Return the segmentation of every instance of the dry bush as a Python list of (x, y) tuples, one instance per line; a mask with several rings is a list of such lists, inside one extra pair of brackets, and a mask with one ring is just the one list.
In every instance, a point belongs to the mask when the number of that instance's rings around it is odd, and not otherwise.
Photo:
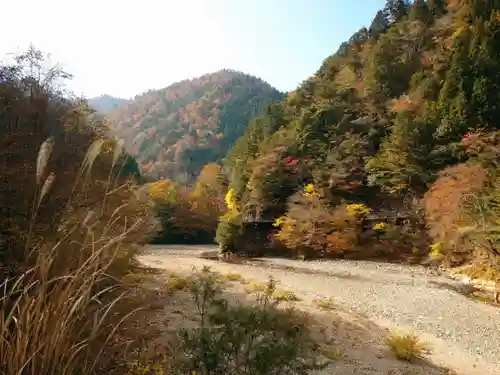
[(124, 343), (118, 340), (119, 325), (134, 312), (124, 306), (126, 291), (117, 280), (128, 271), (139, 245), (144, 242), (151, 225), (148, 206), (144, 204), (136, 186), (123, 174), (128, 158), (121, 154), (121, 144), (102, 138), (97, 124), (90, 124), (88, 110), (84, 102), (63, 98), (55, 86), (56, 80), (66, 75), (54, 68), (43, 70), (44, 56), (32, 49), (16, 59), (17, 65), (0, 67), (0, 157), (2, 165), (0, 184), (0, 245), (3, 282), (0, 309), (0, 374), (84, 374), (101, 373), (115, 366)]
[(387, 338), (387, 344), (389, 348), (397, 358), (409, 362), (417, 358), (421, 358), (425, 355), (430, 353), (430, 349), (429, 345), (423, 342), (419, 339), (417, 335), (413, 334), (407, 334), (391, 333)]
[(425, 195), (423, 202), (426, 220), (429, 230), (429, 234), (436, 244), (442, 246), (444, 251), (450, 255), (461, 248), (464, 253), (469, 253), (471, 249), (464, 247), (462, 232), (467, 220), (464, 210), (464, 204), (469, 197), (479, 194), (486, 188), (489, 181), (488, 171), (478, 164), (461, 164), (446, 169), (441, 172), (438, 179)]

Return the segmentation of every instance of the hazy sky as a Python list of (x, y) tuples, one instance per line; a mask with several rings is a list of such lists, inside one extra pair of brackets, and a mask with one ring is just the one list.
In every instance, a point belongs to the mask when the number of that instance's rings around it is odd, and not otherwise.
[(2, 21), (0, 25), (0, 55), (26, 49), (31, 42), (38, 48), (53, 55), (53, 60), (61, 63), (76, 77), (68, 85), (76, 93), (90, 97), (106, 93), (117, 96), (130, 97), (153, 88), (162, 88), (174, 82), (224, 68), (235, 69), (261, 77), (280, 90), (292, 90), (303, 80), (314, 73), (326, 57), (336, 51), (338, 45), (362, 26), (369, 25), (376, 11), (382, 7), (386, 0), (124, 0), (120, 1), (112, 0), (15, 0), (2, 3)]

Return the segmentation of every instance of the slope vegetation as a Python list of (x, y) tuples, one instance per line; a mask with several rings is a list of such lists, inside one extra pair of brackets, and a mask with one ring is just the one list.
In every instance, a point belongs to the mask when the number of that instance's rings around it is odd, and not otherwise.
[[(500, 68), (500, 1), (472, 0), (414, 0), (388, 0), (386, 6), (376, 14), (370, 27), (359, 30), (332, 55), (327, 58), (317, 72), (265, 115), (253, 120), (226, 160), (230, 178), (232, 206), (238, 208), (227, 215), (219, 226), (219, 241), (230, 248), (240, 221), (255, 216), (266, 219), (277, 219), (277, 239), (298, 252), (309, 250), (319, 255), (366, 249), (363, 244), (378, 252), (392, 252), (394, 256), (406, 251), (411, 254), (431, 248), (433, 259), (455, 264), (472, 259), (480, 263), (486, 260), (497, 270), (500, 251), (498, 221), (500, 217), (499, 141), (500, 115), (500, 77), (497, 73)], [(415, 223), (398, 229), (390, 218), (400, 216)], [(368, 226), (374, 231), (359, 231)]]

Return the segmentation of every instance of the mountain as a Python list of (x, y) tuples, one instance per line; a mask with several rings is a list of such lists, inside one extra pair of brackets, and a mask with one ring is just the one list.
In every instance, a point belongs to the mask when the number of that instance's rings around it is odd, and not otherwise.
[(162, 177), (180, 180), (192, 180), (206, 163), (221, 161), (227, 151), (243, 133), (250, 119), (263, 114), (271, 102), (283, 99), (284, 95), (259, 78), (232, 70), (223, 70), (218, 72), (179, 82), (160, 90), (151, 90), (133, 99), (108, 115), (114, 135), (124, 139), (126, 149), (136, 156), (143, 171), (150, 176), (156, 178)]
[(88, 103), (90, 107), (94, 108), (98, 113), (105, 114), (117, 109), (120, 106), (128, 102), (126, 99), (118, 98), (105, 94), (100, 96), (88, 99)]
[[(454, 264), (468, 258), (488, 259), (500, 271), (500, 176), (500, 8), (500, 0), (387, 0), (385, 7), (375, 15), (370, 26), (361, 28), (332, 55), (326, 58), (315, 74), (264, 115), (253, 120), (227, 156), (225, 168), (229, 178), (234, 210), (234, 221), (221, 221), (219, 236), (237, 232), (234, 228), (241, 218), (252, 217), (279, 221), (280, 230), (278, 236), (286, 245), (299, 250), (310, 247), (319, 254), (340, 252), (348, 248), (361, 252), (367, 249), (399, 255), (406, 251), (410, 255), (432, 248), (432, 256)], [(355, 225), (344, 224), (363, 215), (380, 222), (373, 223), (377, 236), (355, 231)], [(391, 227), (388, 220), (396, 215), (425, 223), (427, 231), (421, 226)], [(227, 243), (235, 243), (229, 235)]]

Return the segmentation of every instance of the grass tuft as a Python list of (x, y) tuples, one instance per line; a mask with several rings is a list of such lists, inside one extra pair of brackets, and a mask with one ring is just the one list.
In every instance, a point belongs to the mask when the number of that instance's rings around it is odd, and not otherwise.
[(245, 291), (249, 294), (257, 292), (265, 292), (267, 289), (267, 285), (264, 283), (256, 281), (250, 281), (245, 287)]
[(318, 307), (325, 310), (333, 310), (337, 307), (334, 300), (331, 298), (319, 298), (314, 300), (314, 304)]
[(233, 273), (231, 272), (226, 275), (226, 279), (229, 281), (240, 281), (242, 279), (242, 275), (238, 273)]
[(324, 344), (319, 347), (319, 351), (323, 356), (329, 360), (334, 361), (339, 360), (344, 354), (344, 348), (339, 345), (328, 344)]
[(398, 359), (410, 362), (415, 359), (420, 358), (427, 354), (430, 354), (431, 350), (428, 344), (421, 341), (418, 336), (412, 333), (402, 334), (393, 332), (389, 334), (386, 340), (388, 346), (391, 351)]
[(167, 280), (167, 289), (169, 292), (185, 290), (189, 287), (190, 283), (190, 281), (187, 277), (183, 277), (175, 275), (170, 275)]
[(293, 302), (300, 301), (300, 299), (297, 295), (290, 291), (280, 289), (276, 289), (272, 295), (272, 298), (277, 301), (284, 301)]

